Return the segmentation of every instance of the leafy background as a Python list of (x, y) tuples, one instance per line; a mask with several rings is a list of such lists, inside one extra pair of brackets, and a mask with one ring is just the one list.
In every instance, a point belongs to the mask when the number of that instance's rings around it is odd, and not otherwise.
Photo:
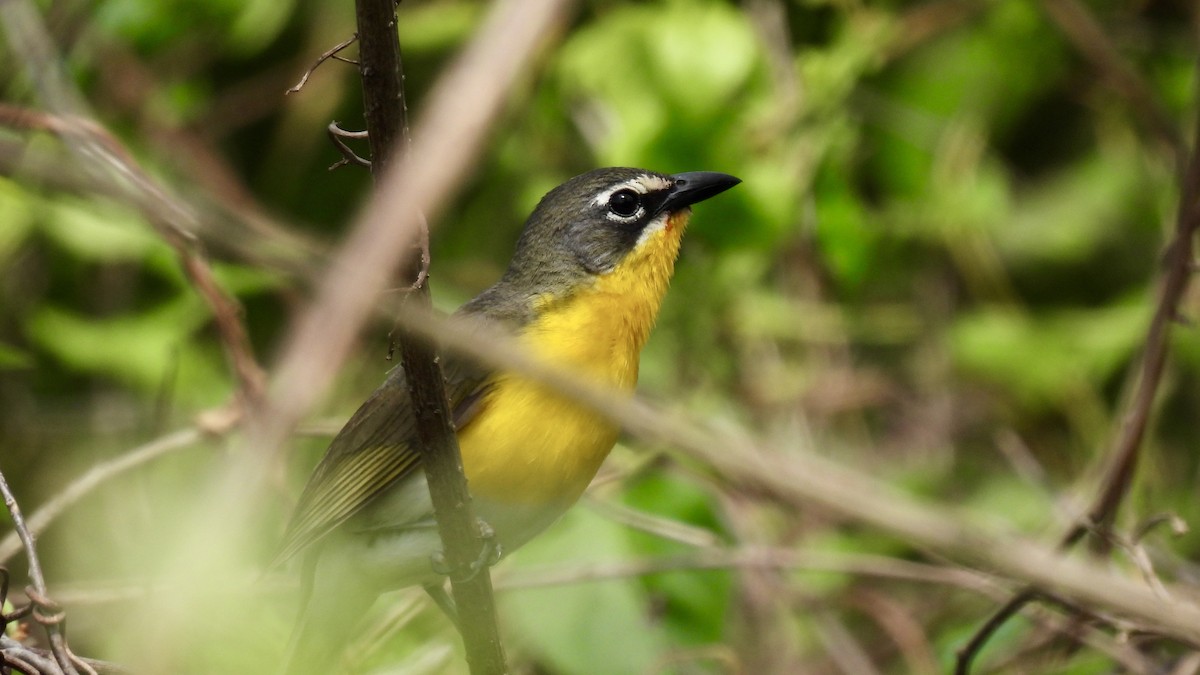
[[(1053, 541), (1086, 505), (1117, 428), (1128, 373), (1140, 350), (1179, 193), (1174, 156), (1140, 100), (1117, 87), (1054, 21), (1054, 0), (953, 1), (675, 0), (658, 3), (586, 2), (511, 101), (488, 150), (432, 242), (435, 302), (451, 310), (500, 275), (524, 217), (548, 188), (596, 165), (633, 165), (665, 171), (720, 170), (744, 178), (742, 186), (698, 208), (658, 327), (643, 356), (642, 393), (668, 405), (861, 466), (900, 489)], [(28, 511), (87, 469), (231, 399), (235, 389), (209, 314), (168, 247), (128, 205), (83, 190), (50, 136), (0, 129), (0, 376), (0, 462)], [(300, 93), (283, 94), (323, 50), (354, 33), (351, 3), (164, 0), (40, 1), (67, 68), (96, 115), (157, 178), (197, 205), (225, 201), (273, 216), (317, 253), (338, 242), (370, 187), (365, 171), (326, 168), (338, 158), (323, 134), (329, 120), (361, 126), (357, 72), (341, 63), (322, 65)], [(997, 601), (945, 583), (919, 583), (850, 573), (726, 568), (661, 572), (500, 592), (502, 624), (517, 672), (858, 672), (864, 661), (880, 672), (940, 672)], [(501, 581), (600, 563), (759, 545), (926, 561), (913, 546), (816, 510), (782, 512), (659, 449), (623, 441), (582, 506), (495, 571)], [(147, 639), (145, 612), (102, 591), (151, 586), (175, 522), (196, 506), (191, 485), (214, 472), (235, 442), (218, 437), (148, 465), (91, 495), (48, 530), (40, 545), (53, 584), (70, 611), (72, 644), (82, 653), (135, 662)], [(1118, 525), (1125, 531), (1163, 511), (1196, 521), (1200, 345), (1193, 330), (1177, 330), (1144, 465)], [(1198, 13), (1188, 0), (1094, 0), (1084, 5), (1184, 137), (1193, 114)], [(255, 350), (269, 364), (319, 268), (308, 258), (281, 263), (267, 238), (235, 225), (204, 235), (220, 285), (241, 301)], [(277, 528), (329, 436), (383, 377), (389, 325), (368, 329), (322, 409), (317, 437), (296, 439), (264, 526)], [(217, 614), (206, 628), (222, 642), (176, 655), (175, 672), (261, 672), (271, 667), (287, 634), (291, 609), (286, 592), (264, 591), (253, 623)], [(441, 68), (479, 24), (487, 5), (465, 0), (407, 0), (399, 9), (408, 91), (415, 110)], [(985, 651), (985, 666), (1009, 672), (1112, 672), (1104, 651), (1043, 645), (1039, 621), (1018, 618)], [(399, 657), (416, 672), (463, 671), (455, 637), (436, 611), (417, 607), (401, 631), (366, 656), (367, 665)], [(1198, 537), (1154, 532), (1146, 543), (1164, 577), (1194, 580)], [(0, 69), (4, 101), (27, 106), (33, 95), (16, 53)], [(1146, 650), (1166, 664), (1177, 654), (1168, 644)]]

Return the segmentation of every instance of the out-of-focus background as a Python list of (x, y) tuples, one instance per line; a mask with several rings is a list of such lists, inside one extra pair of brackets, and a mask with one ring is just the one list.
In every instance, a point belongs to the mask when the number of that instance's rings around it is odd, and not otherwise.
[[(484, 155), (433, 235), (434, 303), (450, 311), (501, 275), (524, 218), (548, 188), (595, 166), (629, 165), (669, 172), (712, 169), (742, 177), (743, 185), (697, 208), (659, 324), (643, 356), (640, 392), (668, 407), (859, 467), (899, 490), (1049, 542), (1060, 536), (1090, 503), (1118, 429), (1151, 314), (1179, 196), (1178, 166), (1193, 135), (1199, 12), (1191, 0), (672, 1), (659, 3), (583, 2), (514, 90)], [(780, 509), (655, 446), (621, 443), (580, 508), (496, 569), (502, 627), (516, 673), (756, 672), (944, 673), (956, 651), (1006, 595), (1002, 587), (963, 582), (917, 546), (817, 509)], [(253, 350), (269, 368), (316, 278), (366, 198), (370, 176), (361, 168), (326, 169), (340, 157), (325, 135), (328, 122), (363, 128), (357, 69), (329, 60), (295, 93), (284, 95), (321, 53), (354, 34), (353, 4), (309, 0), (38, 0), (36, 6), (90, 112), (157, 181), (195, 209), (218, 284), (241, 302)], [(229, 402), (237, 389), (210, 313), (169, 246), (127, 202), (97, 192), (58, 137), (14, 123), (10, 109), (0, 130), (0, 466), (28, 514), (87, 471)], [(145, 598), (172, 593), (156, 577), (202, 491), (196, 489), (239, 449), (236, 431), (193, 443), (106, 482), (52, 522), (38, 542), (52, 590), (67, 609), (76, 652), (127, 661), (147, 646)], [(1125, 536), (1164, 512), (1195, 525), (1200, 484), (1200, 340), (1193, 328), (1176, 328), (1137, 479), (1116, 523)], [(226, 601), (191, 647), (173, 654), (174, 672), (269, 672), (292, 620), (285, 574), (250, 595), (216, 577), (193, 580)], [(385, 375), (389, 321), (373, 322), (271, 482), (262, 531), (275, 534), (331, 434)], [(489, 4), (464, 0), (404, 0), (398, 12), (410, 107), (419, 116), (426, 90), (478, 26)], [(1047, 630), (1062, 614), (1036, 606), (990, 640), (979, 672), (1114, 672), (1113, 651)], [(367, 640), (360, 668), (398, 659), (414, 672), (464, 672), (456, 636), (437, 611), (402, 595), (390, 638)], [(1109, 560), (1135, 578), (1141, 555), (1167, 580), (1196, 581), (1198, 538), (1159, 527)], [(0, 96), (9, 107), (41, 110), (23, 55), (1, 37)], [(712, 563), (712, 553), (767, 548), (829, 557), (825, 566)], [(1176, 644), (1149, 641), (1144, 656), (1164, 666), (1183, 653)], [(928, 563), (929, 579), (899, 578), (912, 562)], [(563, 578), (540, 589), (518, 587), (553, 573)], [(1184, 316), (1200, 309), (1194, 292), (1180, 306)], [(158, 600), (154, 624), (173, 620)], [(6, 562), (23, 579), (23, 555)]]

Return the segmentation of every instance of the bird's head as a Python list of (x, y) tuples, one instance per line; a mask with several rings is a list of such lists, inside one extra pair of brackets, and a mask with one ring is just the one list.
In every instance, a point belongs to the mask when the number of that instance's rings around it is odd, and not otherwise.
[(526, 222), (506, 278), (529, 286), (558, 287), (569, 286), (611, 273), (636, 259), (645, 258), (647, 262), (673, 263), (692, 205), (716, 195), (739, 183), (739, 179), (726, 174), (711, 172), (690, 172), (671, 175), (635, 168), (612, 167), (594, 170), (571, 179), (547, 193)]

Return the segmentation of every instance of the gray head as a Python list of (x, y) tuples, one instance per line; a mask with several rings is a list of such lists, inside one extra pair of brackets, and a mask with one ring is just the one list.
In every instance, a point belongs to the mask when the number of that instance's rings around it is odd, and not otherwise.
[(670, 175), (637, 168), (609, 167), (594, 170), (570, 179), (545, 195), (526, 222), (508, 270), (498, 284), (470, 303), (464, 310), (496, 314), (497, 305), (514, 310), (513, 295), (528, 297), (568, 292), (583, 280), (610, 272), (638, 243), (644, 232), (661, 226), (670, 216), (736, 185), (741, 180), (725, 174), (710, 172), (693, 172)]

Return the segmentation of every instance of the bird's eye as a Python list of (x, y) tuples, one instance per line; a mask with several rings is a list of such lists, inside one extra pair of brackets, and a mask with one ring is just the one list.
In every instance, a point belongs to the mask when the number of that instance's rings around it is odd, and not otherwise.
[(638, 211), (640, 207), (640, 199), (638, 193), (631, 189), (626, 188), (617, 191), (610, 196), (608, 203), (609, 211), (620, 217), (627, 218), (635, 215)]

